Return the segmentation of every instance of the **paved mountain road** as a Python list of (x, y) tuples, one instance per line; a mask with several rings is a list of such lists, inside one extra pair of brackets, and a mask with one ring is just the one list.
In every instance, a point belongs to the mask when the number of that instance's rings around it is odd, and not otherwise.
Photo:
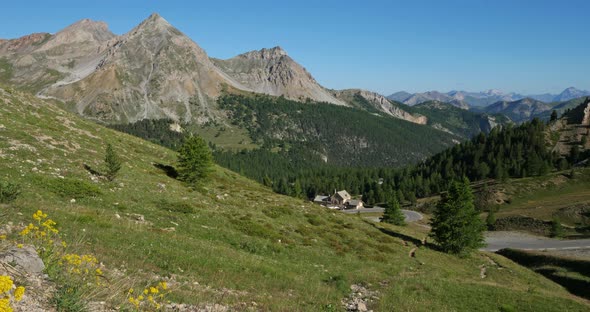
[[(568, 240), (560, 240), (537, 236), (519, 232), (503, 231), (486, 232), (486, 242), (487, 246), (479, 250), (494, 252), (504, 248), (508, 248), (526, 250), (565, 250), (590, 249), (590, 239)], [(367, 208), (347, 210), (342, 210), (343, 213), (353, 214), (360, 213), (383, 213), (385, 208), (379, 207)], [(402, 209), (407, 222), (416, 222), (423, 218), (422, 214), (414, 211)], [(380, 222), (380, 217), (367, 217), (366, 219), (376, 222)]]
[(504, 248), (508, 248), (526, 250), (558, 250), (581, 249), (590, 248), (590, 239), (568, 240), (560, 240), (526, 234), (518, 232), (486, 232), (486, 240), (487, 246), (481, 249), (487, 251), (496, 251)]

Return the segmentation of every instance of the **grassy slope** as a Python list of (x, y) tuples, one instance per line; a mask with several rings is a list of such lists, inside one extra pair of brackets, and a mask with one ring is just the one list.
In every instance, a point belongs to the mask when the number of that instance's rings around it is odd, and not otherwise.
[(590, 261), (573, 257), (551, 255), (544, 252), (534, 252), (505, 249), (499, 252), (518, 263), (531, 269), (564, 286), (571, 292), (583, 298), (590, 299), (590, 292), (587, 290), (590, 289)]
[[(216, 166), (211, 182), (202, 191), (191, 191), (153, 166), (152, 162), (173, 164), (176, 156), (169, 150), (80, 119), (36, 98), (15, 92), (9, 94), (0, 90), (0, 178), (22, 183), (24, 193), (10, 206), (2, 208), (7, 216), (0, 221), (29, 222), (29, 217), (36, 209), (42, 209), (55, 219), (62, 230), (77, 252), (92, 252), (112, 271), (116, 267), (126, 275), (113, 284), (115, 293), (134, 283), (156, 278), (153, 274), (174, 278), (178, 283), (172, 283), (173, 300), (190, 303), (219, 302), (226, 304), (256, 301), (258, 309), (278, 311), (318, 311), (328, 303), (338, 307), (341, 298), (347, 296), (351, 283), (364, 283), (381, 292), (381, 300), (373, 308), (380, 311), (402, 310), (423, 311), (441, 310), (490, 311), (505, 305), (515, 307), (520, 311), (588, 311), (588, 304), (572, 296), (556, 284), (499, 256), (492, 254), (477, 254), (468, 259), (460, 259), (421, 247), (416, 258), (409, 258), (408, 253), (412, 246), (404, 246), (401, 236), (410, 241), (415, 231), (385, 226), (386, 233), (354, 216), (335, 213), (302, 201), (278, 195), (253, 182)], [(111, 142), (125, 161), (120, 178), (114, 183), (93, 183), (81, 163), (100, 169), (106, 142)], [(59, 176), (92, 184), (100, 189), (101, 195), (69, 201), (71, 196), (59, 196), (50, 188), (64, 182)], [(196, 208), (196, 213), (188, 214), (166, 211), (166, 207), (179, 202), (189, 203)], [(141, 213), (149, 223), (137, 224), (124, 214)], [(488, 265), (488, 277), (481, 280), (479, 273), (482, 264)], [(487, 257), (493, 258), (502, 267), (490, 265)], [(174, 233), (161, 230), (175, 226)], [(165, 189), (158, 187), (158, 183), (166, 184)]]
[(590, 205), (590, 169), (578, 169), (574, 179), (570, 179), (568, 173), (561, 172), (542, 177), (538, 177), (513, 180), (501, 187), (511, 199), (510, 203), (500, 206), (500, 212), (496, 215), (499, 217), (518, 215), (522, 215), (548, 221), (554, 217), (558, 217), (562, 223), (572, 226), (579, 225), (580, 219), (573, 216), (568, 216), (566, 209), (572, 207), (583, 205)]

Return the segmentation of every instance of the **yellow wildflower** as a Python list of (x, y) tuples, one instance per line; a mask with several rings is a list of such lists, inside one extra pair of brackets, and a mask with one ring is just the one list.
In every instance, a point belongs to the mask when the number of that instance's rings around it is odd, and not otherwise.
[(10, 306), (10, 299), (8, 298), (0, 298), (0, 311), (3, 312), (13, 312), (13, 310)]
[(67, 248), (67, 243), (64, 241), (62, 241), (61, 244), (64, 248)]
[(144, 297), (140, 295), (140, 296), (137, 297), (137, 300), (141, 301), (145, 298)]
[(8, 292), (12, 289), (14, 283), (13, 282), (11, 278), (12, 277), (1, 275), (0, 276), (0, 295)]
[(99, 268), (98, 267), (95, 271), (96, 275), (103, 275), (103, 273), (101, 269)]
[(167, 283), (164, 281), (163, 281), (159, 283), (159, 287), (163, 289), (163, 290), (167, 290)]
[(25, 288), (21, 286), (18, 286), (14, 292), (14, 298), (17, 302), (22, 300), (23, 296), (25, 292)]
[(146, 295), (150, 292), (149, 291), (148, 289), (144, 289), (143, 293)]
[(157, 294), (159, 292), (158, 288), (154, 287), (150, 287), (150, 293), (155, 294)]
[(23, 248), (24, 247), (23, 244), (17, 244), (17, 248)]
[(0, 235), (0, 240), (5, 240), (6, 239), (6, 235)]
[(133, 287), (132, 289), (131, 287), (128, 292), (130, 294), (132, 294), (134, 291)]

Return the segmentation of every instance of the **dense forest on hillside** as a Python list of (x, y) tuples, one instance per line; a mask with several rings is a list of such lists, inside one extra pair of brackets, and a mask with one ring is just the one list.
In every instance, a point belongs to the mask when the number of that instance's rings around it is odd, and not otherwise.
[[(373, 162), (364, 162), (360, 165), (347, 165), (348, 161), (334, 162), (325, 162), (325, 155), (317, 151), (326, 135), (336, 141), (351, 130), (328, 121), (324, 123), (316, 120), (338, 120), (339, 113), (350, 111), (353, 116), (364, 122), (374, 122), (385, 118), (359, 112), (355, 110), (328, 105), (292, 104), (288, 100), (263, 96), (259, 98), (228, 95), (221, 98), (222, 105), (231, 112), (231, 120), (237, 125), (246, 127), (261, 148), (236, 152), (217, 148), (212, 144), (215, 161), (221, 165), (273, 188), (276, 192), (299, 197), (312, 197), (318, 194), (331, 194), (336, 189), (346, 189), (352, 194), (361, 195), (368, 204), (381, 203), (394, 194), (402, 201), (413, 201), (417, 198), (433, 195), (446, 189), (451, 181), (465, 177), (473, 181), (543, 175), (554, 169), (562, 170), (570, 167), (572, 163), (586, 156), (577, 154), (567, 158), (551, 153), (547, 147), (547, 125), (538, 119), (516, 126), (510, 124), (492, 129), (489, 134), (481, 133), (471, 139), (404, 168), (384, 165), (374, 160), (386, 150), (370, 156)], [(174, 149), (182, 141), (184, 134), (170, 130), (171, 121), (161, 120), (157, 121), (143, 121), (129, 125), (113, 127)], [(413, 142), (392, 135), (390, 124), (377, 124), (373, 131), (384, 131), (393, 137), (384, 137), (378, 133), (359, 132), (370, 138), (367, 142), (383, 140), (383, 145), (393, 147), (400, 140), (400, 148), (406, 145), (424, 145), (419, 141)], [(339, 144), (325, 149), (335, 152), (344, 152)], [(402, 122), (402, 129), (411, 129), (411, 124)], [(351, 128), (362, 132), (363, 126)]]
[(230, 122), (237, 126), (247, 129), (252, 140), (265, 147), (293, 150), (310, 150), (321, 156), (327, 164), (335, 166), (372, 167), (399, 167), (416, 162), (453, 145), (457, 137), (424, 125), (420, 125), (383, 115), (374, 114), (356, 109), (312, 102), (302, 103), (282, 98), (263, 95), (244, 95), (226, 94), (217, 99), (220, 107), (228, 112)]
[(547, 125), (536, 119), (518, 126), (507, 125), (503, 129), (495, 128), (488, 134), (481, 133), (472, 139), (441, 152), (416, 165), (402, 169), (392, 168), (346, 168), (323, 165), (315, 165), (307, 159), (294, 162), (289, 162), (289, 156), (266, 149), (234, 153), (223, 151), (216, 151), (215, 156), (218, 163), (229, 168), (273, 187), (276, 192), (292, 195), (312, 197), (317, 194), (330, 194), (336, 189), (345, 189), (354, 194), (362, 194), (365, 201), (370, 204), (382, 202), (388, 196), (395, 193), (400, 199), (412, 201), (416, 198), (430, 196), (446, 189), (451, 181), (465, 177), (474, 182), (490, 178), (499, 179), (543, 175), (554, 169), (567, 169), (575, 159), (568, 159), (550, 152), (547, 148), (545, 138)]
[(149, 119), (145, 119), (129, 124), (117, 124), (109, 125), (107, 126), (118, 131), (127, 133), (144, 139), (153, 143), (161, 145), (176, 150), (182, 143), (185, 136), (183, 133), (171, 130), (171, 126), (174, 122), (172, 120), (164, 119), (159, 119), (155, 120)]

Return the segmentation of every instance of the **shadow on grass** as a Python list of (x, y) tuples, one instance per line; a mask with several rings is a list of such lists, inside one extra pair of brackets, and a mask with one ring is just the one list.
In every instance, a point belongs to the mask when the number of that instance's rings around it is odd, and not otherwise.
[[(497, 253), (512, 260), (521, 265), (531, 269), (536, 272), (543, 275), (566, 288), (571, 293), (575, 295), (586, 299), (590, 299), (590, 281), (573, 277), (564, 276), (563, 272), (577, 273), (590, 280), (590, 261), (578, 259), (565, 258), (511, 249), (501, 249)], [(556, 269), (561, 267), (563, 270)]]
[(84, 169), (88, 171), (88, 172), (94, 176), (97, 176), (102, 177), (103, 175), (103, 174), (89, 166), (88, 164), (84, 163), (83, 165)]
[(177, 179), (179, 174), (178, 173), (176, 169), (172, 166), (159, 163), (153, 163), (153, 166), (161, 170), (169, 177), (175, 179)]
[(433, 250), (439, 250), (438, 246), (432, 243), (428, 242), (427, 243), (423, 245), (423, 244), (421, 240), (411, 236), (396, 232), (393, 231), (388, 229), (382, 228), (376, 225), (375, 223), (371, 222), (365, 220), (364, 222), (371, 225), (378, 230), (383, 233), (387, 235), (401, 239), (404, 241), (409, 242), (417, 246), (423, 246), (427, 247)]

